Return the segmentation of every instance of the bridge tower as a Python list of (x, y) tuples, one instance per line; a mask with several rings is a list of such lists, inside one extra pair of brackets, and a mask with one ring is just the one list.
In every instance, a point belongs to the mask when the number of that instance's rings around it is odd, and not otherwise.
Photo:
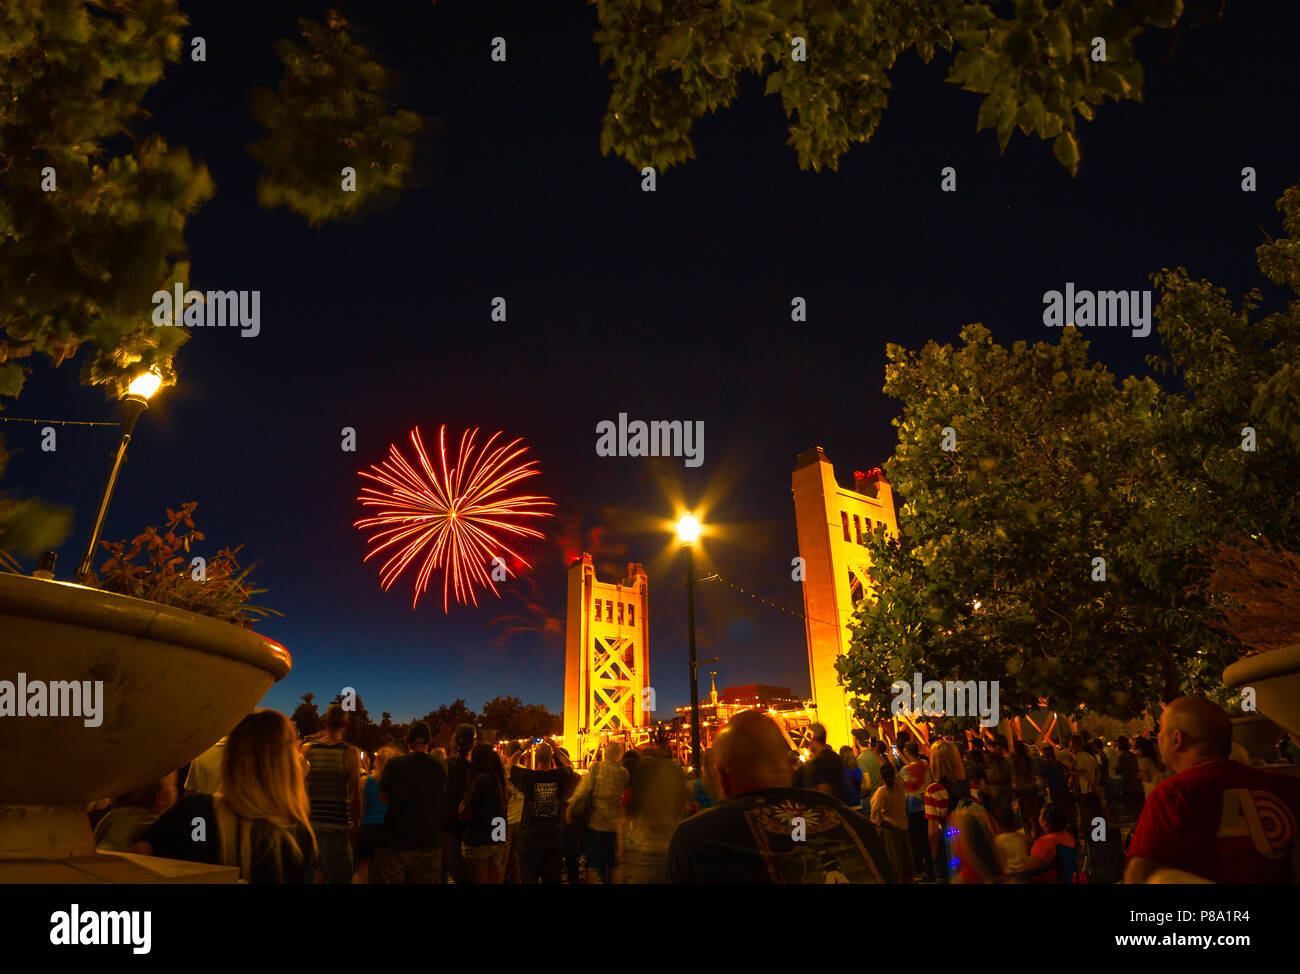
[(849, 624), (858, 603), (870, 595), (867, 577), (869, 561), (863, 542), (875, 525), (883, 522), (891, 536), (898, 533), (892, 488), (878, 468), (867, 473), (855, 472), (855, 490), (839, 487), (832, 464), (820, 446), (798, 455), (792, 478), (799, 555), (804, 559), (803, 593), (812, 695), (817, 720), (827, 728), (827, 743), (837, 749), (851, 742), (851, 697), (839, 683), (834, 661), (848, 650), (851, 637)]
[(575, 763), (587, 763), (605, 735), (618, 735), (647, 723), (644, 689), (648, 686), (648, 594), (646, 573), (641, 563), (629, 563), (626, 578), (620, 583), (601, 582), (596, 576), (592, 556), (585, 552), (569, 566), (567, 600), (564, 717), (564, 743)]

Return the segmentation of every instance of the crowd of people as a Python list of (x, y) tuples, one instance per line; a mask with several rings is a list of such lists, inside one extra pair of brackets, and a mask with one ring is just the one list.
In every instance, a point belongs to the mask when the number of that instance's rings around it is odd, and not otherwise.
[[(719, 734), (693, 778), (659, 745), (630, 750), (611, 740), (583, 775), (564, 748), (542, 739), (499, 745), (481, 742), (473, 724), (457, 726), (447, 754), (422, 721), (368, 759), (344, 739), (349, 716), (337, 703), (328, 709), (323, 732), (301, 742), (284, 714), (257, 710), (190, 765), (182, 792), (174, 775), (115, 800), (94, 826), (99, 848), (238, 867), (241, 879), (256, 883), (600, 883), (937, 882), (941, 883), (1290, 882), (1297, 880), (1300, 777), (1261, 770), (1233, 750), (1231, 723), (1221, 707), (1185, 697), (1164, 708), (1157, 738), (1086, 739), (1075, 733), (1063, 747), (997, 738), (918, 740), (903, 732), (890, 742), (861, 731), (837, 752), (816, 723), (806, 752), (794, 749), (776, 721), (761, 711), (739, 713)], [(1284, 738), (1271, 758), (1300, 763), (1300, 748)]]

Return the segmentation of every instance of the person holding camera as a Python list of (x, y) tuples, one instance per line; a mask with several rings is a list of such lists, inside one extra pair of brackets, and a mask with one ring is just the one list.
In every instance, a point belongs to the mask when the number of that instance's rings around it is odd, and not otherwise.
[[(524, 806), (517, 836), (521, 868), (524, 883), (560, 884), (563, 866), (564, 818), (565, 807), (579, 781), (568, 758), (561, 752), (556, 752), (550, 744), (538, 738), (528, 748), (519, 750), (509, 757), (506, 770), (511, 784), (524, 796)], [(534, 768), (521, 767), (520, 761), (530, 753), (533, 757)]]

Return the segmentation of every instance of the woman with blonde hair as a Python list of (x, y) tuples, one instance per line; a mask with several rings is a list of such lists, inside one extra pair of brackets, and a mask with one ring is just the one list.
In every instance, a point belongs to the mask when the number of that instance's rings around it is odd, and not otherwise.
[(946, 881), (949, 874), (949, 858), (945, 834), (949, 815), (969, 802), (980, 803), (980, 798), (977, 786), (967, 780), (964, 764), (956, 743), (942, 739), (932, 747), (930, 757), (930, 770), (932, 781), (925, 789), (924, 801), (928, 838), (935, 869), (941, 881)]
[(379, 789), (384, 768), (388, 761), (401, 753), (395, 745), (389, 744), (379, 749), (376, 753), (369, 773), (363, 782), (363, 810), (354, 850), (355, 870), (353, 884), (366, 884), (371, 882), (372, 869), (383, 830), (387, 808)]
[[(317, 854), (316, 841), (309, 822), (309, 806), (296, 737), (289, 719), (277, 711), (262, 708), (245, 717), (227, 738), (222, 760), (222, 785), (217, 795), (191, 794), (181, 799), (143, 834), (130, 851), (171, 858), (239, 867), (241, 879), (251, 883), (311, 883)], [(193, 820), (204, 823), (201, 832)]]
[[(953, 811), (949, 820), (950, 882), (954, 884), (982, 884), (1002, 882), (1007, 871), (1005, 855), (997, 840), (998, 828), (991, 814), (981, 805), (968, 803)], [(1010, 809), (1006, 809), (1006, 814), (1011, 815)]]

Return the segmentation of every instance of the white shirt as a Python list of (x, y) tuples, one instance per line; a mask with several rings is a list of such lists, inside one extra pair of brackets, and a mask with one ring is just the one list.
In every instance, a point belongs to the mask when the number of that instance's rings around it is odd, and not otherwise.
[(185, 790), (199, 792), (205, 794), (215, 794), (221, 787), (221, 766), (226, 738), (225, 736), (193, 760), (190, 765), (184, 786)]
[(1099, 769), (1097, 759), (1087, 752), (1081, 751), (1074, 755), (1074, 770), (1080, 793), (1087, 794), (1094, 791)]

